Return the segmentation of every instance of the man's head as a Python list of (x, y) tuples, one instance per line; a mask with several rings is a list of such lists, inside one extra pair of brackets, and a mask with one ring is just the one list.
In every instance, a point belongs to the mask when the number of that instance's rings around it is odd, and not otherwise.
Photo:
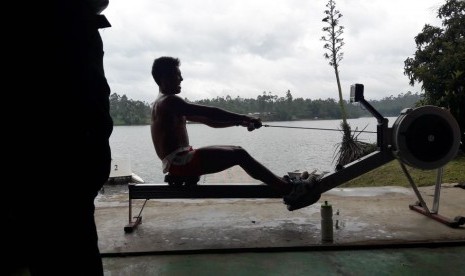
[(180, 85), (183, 79), (181, 73), (179, 69), (180, 64), (180, 60), (178, 58), (168, 57), (165, 56), (155, 59), (153, 64), (151, 73), (155, 81), (159, 87), (161, 93), (166, 94), (177, 94), (181, 92), (181, 87)]

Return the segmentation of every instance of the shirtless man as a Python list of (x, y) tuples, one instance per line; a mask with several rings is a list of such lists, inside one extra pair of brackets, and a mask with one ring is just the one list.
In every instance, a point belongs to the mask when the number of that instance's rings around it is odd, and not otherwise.
[(220, 172), (238, 164), (248, 174), (255, 179), (259, 180), (273, 188), (282, 195), (289, 211), (299, 209), (311, 205), (319, 200), (320, 195), (315, 186), (316, 181), (312, 178), (306, 181), (297, 182), (282, 178), (277, 176), (252, 157), (246, 150), (239, 146), (226, 145), (202, 147), (195, 150), (190, 144), (186, 126), (186, 120), (203, 124), (216, 128), (239, 126), (247, 127), (251, 130), (263, 126), (260, 119), (227, 111), (219, 108), (189, 103), (177, 96), (181, 91), (181, 83), (183, 79), (179, 68), (180, 64), (179, 59), (171, 57), (160, 57), (154, 61), (152, 68), (152, 75), (159, 88), (159, 94), (153, 105), (151, 129), (152, 140), (157, 154), (163, 164), (163, 172), (181, 176), (197, 176)]

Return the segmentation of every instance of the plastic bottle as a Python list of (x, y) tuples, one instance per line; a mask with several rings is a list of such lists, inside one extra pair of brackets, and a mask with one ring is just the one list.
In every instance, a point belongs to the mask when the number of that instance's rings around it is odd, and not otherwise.
[(329, 201), (325, 201), (321, 206), (321, 236), (322, 242), (333, 242), (333, 211), (332, 206), (327, 202)]
[(333, 218), (333, 219), (335, 223), (335, 229), (340, 229), (342, 226), (342, 224), (340, 220), (340, 211), (341, 210), (337, 209), (335, 214)]

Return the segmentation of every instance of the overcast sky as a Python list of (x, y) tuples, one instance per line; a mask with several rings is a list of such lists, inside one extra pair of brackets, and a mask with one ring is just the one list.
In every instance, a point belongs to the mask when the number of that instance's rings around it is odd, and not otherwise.
[[(154, 59), (161, 56), (174, 56), (181, 60), (181, 70), (184, 78), (181, 96), (192, 100), (196, 100), (228, 95), (232, 97), (255, 98), (265, 91), (283, 97), (288, 89), (295, 98), (325, 99), (338, 97), (334, 71), (323, 56), (325, 52), (321, 38), (324, 34), (322, 28), (326, 25), (322, 21), (328, 0), (120, 0), (111, 0), (109, 5), (102, 13), (111, 21), (112, 27), (101, 30), (105, 52), (104, 62), (106, 75), (113, 93), (125, 94), (131, 99), (152, 103), (158, 93), (158, 87), (151, 77), (151, 67)], [(344, 58), (340, 65), (340, 75), (344, 98), (348, 99), (350, 84), (361, 83), (365, 85), (365, 98), (377, 99), (410, 91), (420, 93), (420, 86), (409, 86), (407, 77), (403, 74), (404, 60), (413, 56), (415, 49), (414, 37), (420, 32), (426, 23), (437, 26), (441, 23), (436, 17), (438, 8), (446, 1), (431, 0), (338, 0), (335, 5), (342, 14), (340, 25), (344, 26)]]

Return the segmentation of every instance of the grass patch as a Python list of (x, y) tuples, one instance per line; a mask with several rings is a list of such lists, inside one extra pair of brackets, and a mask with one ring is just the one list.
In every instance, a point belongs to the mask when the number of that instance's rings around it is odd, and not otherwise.
[[(410, 187), (407, 177), (404, 174), (397, 159), (390, 162), (382, 166), (360, 176), (340, 186), (341, 187), (367, 187), (390, 186), (395, 186)], [(465, 182), (465, 155), (462, 151), (457, 157), (449, 162), (444, 168), (442, 183), (460, 183)], [(419, 186), (430, 186), (435, 185), (437, 170), (422, 170), (407, 166), (406, 166), (416, 185)]]

